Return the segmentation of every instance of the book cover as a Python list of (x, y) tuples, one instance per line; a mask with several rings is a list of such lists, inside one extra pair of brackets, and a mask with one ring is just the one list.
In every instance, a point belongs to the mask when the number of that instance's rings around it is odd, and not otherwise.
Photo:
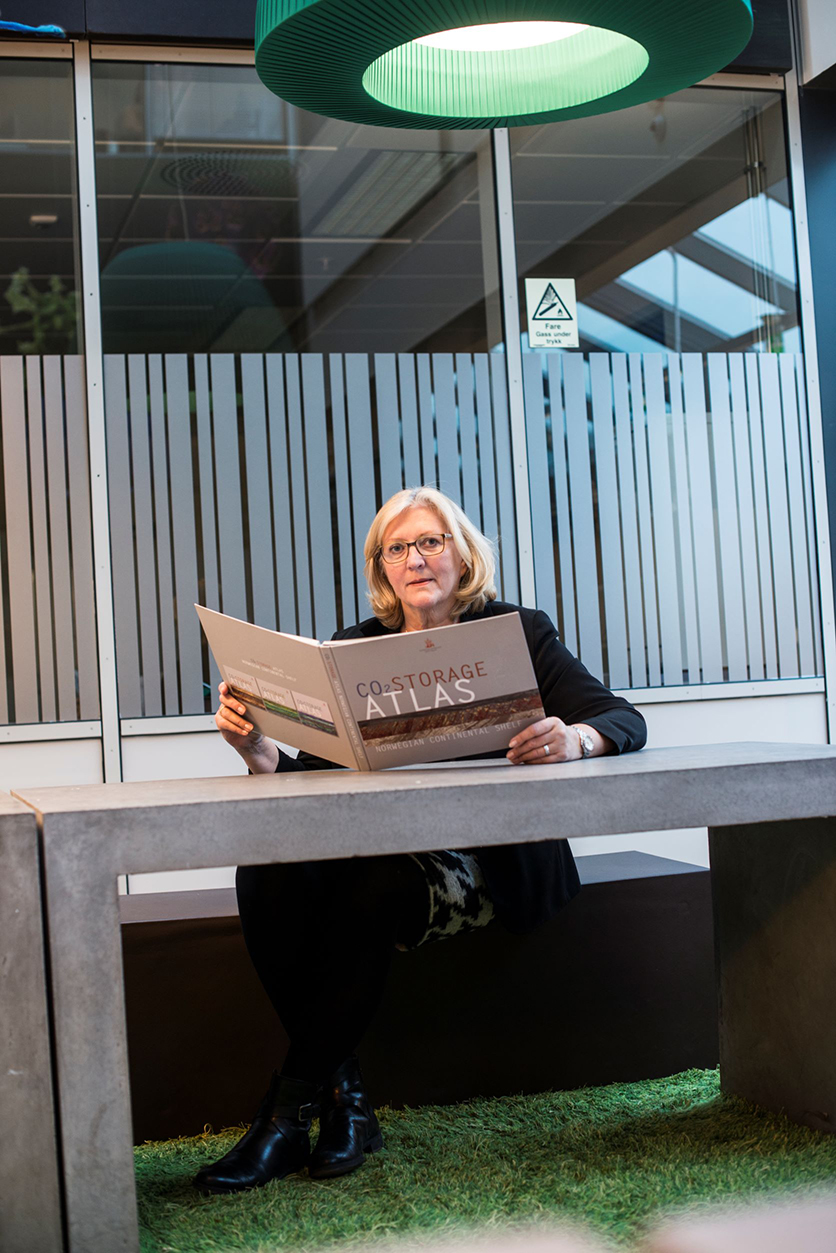
[(333, 657), (348, 705), (361, 737), (371, 770), (462, 757), (505, 748), (518, 730), (545, 716), (520, 618), (517, 613), (465, 623), (356, 641), (338, 641), (323, 646)]
[(196, 605), (199, 618), (220, 671), (234, 696), (247, 706), (249, 720), (257, 730), (271, 738), (342, 765), (366, 771), (450, 759), (506, 748), (516, 731), (545, 716), (519, 615), (514, 614), (420, 631), (327, 643), (269, 630)]

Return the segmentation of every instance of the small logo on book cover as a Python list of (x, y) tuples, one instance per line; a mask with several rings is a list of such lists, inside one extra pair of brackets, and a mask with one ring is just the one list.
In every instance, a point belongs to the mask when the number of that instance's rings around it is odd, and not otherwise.
[(433, 650), (437, 648), (437, 646), (431, 639), (427, 638), (425, 641), (425, 650)]

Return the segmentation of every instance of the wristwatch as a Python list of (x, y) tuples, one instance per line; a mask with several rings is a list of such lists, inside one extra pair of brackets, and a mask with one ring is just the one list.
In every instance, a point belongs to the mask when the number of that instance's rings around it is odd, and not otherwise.
[(573, 724), (572, 728), (577, 733), (580, 745), (582, 756), (585, 759), (593, 755), (594, 749), (594, 743), (591, 736), (579, 726)]

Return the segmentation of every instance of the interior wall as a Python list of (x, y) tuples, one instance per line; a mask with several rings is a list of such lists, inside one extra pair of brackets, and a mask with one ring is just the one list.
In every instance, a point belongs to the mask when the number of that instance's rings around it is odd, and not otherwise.
[(103, 782), (101, 739), (66, 739), (53, 741), (12, 743), (0, 745), (0, 790), (8, 791), (30, 787), (78, 785)]

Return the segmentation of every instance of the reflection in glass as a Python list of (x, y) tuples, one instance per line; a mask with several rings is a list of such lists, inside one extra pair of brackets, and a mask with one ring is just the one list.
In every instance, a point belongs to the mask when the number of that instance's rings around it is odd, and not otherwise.
[(368, 351), (485, 351), (501, 342), (490, 140), (483, 132), (414, 133), (353, 125), (298, 111), (265, 90), (251, 67), (114, 64), (99, 62), (93, 67), (104, 343), (106, 352)]
[(72, 65), (68, 60), (0, 60), (0, 156), (4, 167), (0, 189), (0, 354), (71, 354), (78, 351), (79, 323), (77, 301), (78, 273), (75, 186)]
[(781, 98), (770, 92), (693, 88), (671, 97), (617, 113), (511, 132), (515, 217), (520, 277), (574, 278), (577, 286), (581, 350), (709, 352), (714, 351), (799, 351), (798, 301)]

